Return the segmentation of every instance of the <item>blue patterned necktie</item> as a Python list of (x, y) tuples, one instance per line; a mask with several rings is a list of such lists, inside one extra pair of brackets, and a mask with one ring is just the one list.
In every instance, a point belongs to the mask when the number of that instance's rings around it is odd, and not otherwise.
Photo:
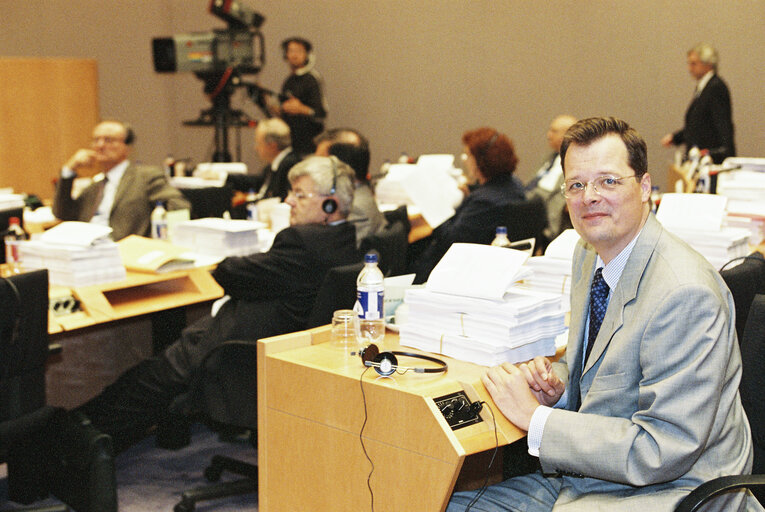
[(608, 298), (609, 288), (602, 276), (602, 268), (597, 268), (591, 285), (590, 302), (588, 342), (584, 362), (585, 366), (597, 336), (608, 305)]

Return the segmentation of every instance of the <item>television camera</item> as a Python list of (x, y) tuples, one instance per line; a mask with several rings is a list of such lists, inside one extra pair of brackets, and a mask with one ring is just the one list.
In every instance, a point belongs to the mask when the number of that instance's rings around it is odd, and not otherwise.
[(228, 126), (247, 126), (253, 123), (245, 113), (230, 108), (230, 99), (236, 87), (247, 87), (249, 91), (255, 85), (242, 82), (242, 75), (259, 73), (265, 63), (264, 42), (260, 27), (265, 20), (264, 16), (247, 7), (237, 0), (211, 0), (208, 11), (228, 23), (228, 28), (208, 31), (177, 34), (171, 37), (153, 38), (152, 43), (154, 70), (159, 73), (192, 72), (204, 82), (204, 91), (212, 103), (212, 108), (202, 111), (198, 119), (184, 122), (187, 126), (215, 126), (215, 152), (212, 158), (213, 162), (228, 162), (232, 160), (228, 148)]

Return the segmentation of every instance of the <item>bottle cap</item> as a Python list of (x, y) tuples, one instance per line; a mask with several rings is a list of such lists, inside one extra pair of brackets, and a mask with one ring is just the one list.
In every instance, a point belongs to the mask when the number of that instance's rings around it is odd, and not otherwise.
[(507, 235), (507, 227), (505, 226), (497, 226), (496, 230), (496, 234), (499, 235)]
[(17, 217), (13, 216), (15, 217), (10, 217), (8, 221), (9, 225), (16, 224), (20, 224), (20, 220), (19, 217)]
[(373, 252), (370, 252), (366, 254), (364, 259), (365, 263), (376, 263), (378, 262), (378, 258), (377, 254)]

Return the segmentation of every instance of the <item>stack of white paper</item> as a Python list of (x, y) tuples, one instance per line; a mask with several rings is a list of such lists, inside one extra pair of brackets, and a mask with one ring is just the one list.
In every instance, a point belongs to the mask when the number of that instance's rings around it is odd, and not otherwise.
[(532, 275), (524, 280), (523, 285), (531, 289), (549, 293), (560, 294), (562, 299), (562, 306), (565, 311), (570, 311), (570, 300), (573, 252), (580, 237), (572, 228), (563, 232), (549, 244), (543, 256), (529, 258), (525, 265), (532, 270)]
[(0, 195), (0, 211), (10, 210), (19, 208), (23, 208), (25, 206), (24, 195), (20, 194), (16, 194), (8, 192), (2, 192)]
[(683, 240), (700, 253), (716, 268), (720, 268), (731, 259), (746, 255), (748, 251), (748, 242), (751, 232), (741, 227), (723, 227), (723, 220), (727, 198), (719, 195), (701, 194), (664, 194), (656, 216), (665, 228)]
[(238, 220), (218, 218), (205, 218), (186, 221), (177, 224), (172, 231), (172, 240), (174, 244), (188, 248), (195, 253), (219, 257), (240, 256), (263, 251), (269, 248), (265, 245), (270, 241), (269, 237), (260, 236), (266, 228), (266, 224), (256, 221)]
[(375, 191), (377, 201), (382, 204), (413, 205), (417, 207), (428, 224), (434, 229), (447, 219), (454, 215), (455, 207), (461, 203), (463, 196), (452, 174), (452, 167), (453, 155), (442, 159), (443, 155), (423, 155), (418, 160), (418, 164), (392, 164), (386, 176), (377, 183)]
[(49, 279), (52, 284), (70, 287), (86, 286), (126, 279), (126, 272), (122, 262), (117, 244), (108, 237), (112, 228), (95, 224), (79, 222), (64, 222), (44, 233), (34, 240), (20, 242), (20, 257), (23, 268), (31, 270), (45, 268), (49, 270)]
[[(725, 159), (718, 174), (717, 183), (717, 194), (728, 197), (724, 225), (731, 227), (743, 227), (750, 231), (749, 244), (758, 246), (765, 238), (765, 158), (734, 158)], [(737, 170), (725, 171), (732, 168)]]
[(518, 280), (528, 275), (522, 264), (528, 258), (525, 253), (510, 249), (474, 244), (454, 244), (433, 271), (425, 288), (407, 289), (404, 301), (408, 308), (408, 319), (400, 328), (400, 344), (484, 365), (523, 361), (539, 355), (551, 355), (555, 353), (555, 338), (565, 330), (561, 295), (541, 292), (515, 286)]

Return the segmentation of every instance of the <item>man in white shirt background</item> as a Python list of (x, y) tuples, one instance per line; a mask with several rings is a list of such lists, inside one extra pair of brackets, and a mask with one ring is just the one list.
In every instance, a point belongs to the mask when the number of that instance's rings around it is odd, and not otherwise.
[[(57, 182), (53, 205), (53, 213), (59, 220), (92, 222), (110, 226), (113, 230), (111, 236), (115, 241), (131, 234), (148, 236), (150, 232), (150, 215), (157, 202), (161, 202), (167, 210), (188, 209), (190, 204), (179, 191), (170, 185), (163, 169), (157, 166), (134, 165), (128, 160), (135, 137), (131, 126), (118, 121), (108, 120), (100, 123), (94, 128), (90, 147), (77, 150), (64, 166)], [(72, 197), (73, 183), (79, 172), (87, 168), (97, 171), (92, 182), (76, 197)]]

